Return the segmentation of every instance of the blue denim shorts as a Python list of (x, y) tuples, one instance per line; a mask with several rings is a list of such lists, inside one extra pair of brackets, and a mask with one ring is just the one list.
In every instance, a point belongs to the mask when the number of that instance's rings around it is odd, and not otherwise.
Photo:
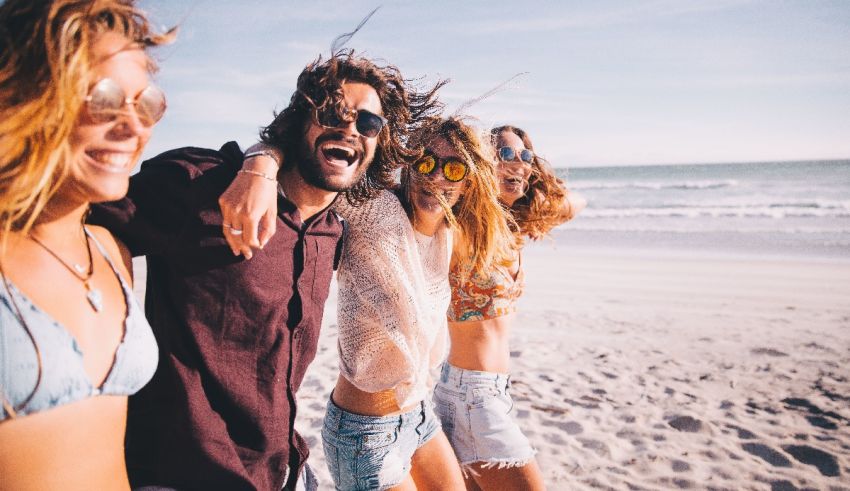
[(516, 467), (525, 465), (533, 458), (535, 451), (510, 414), (513, 404), (509, 391), (509, 375), (461, 369), (444, 363), (433, 396), (437, 413), (447, 436), (465, 473), (469, 471), (469, 464), (482, 463), (484, 467)]
[(323, 446), (329, 470), (337, 490), (383, 490), (400, 484), (410, 472), (412, 456), (416, 450), (430, 440), (441, 428), (429, 400), (422, 401), (415, 409), (399, 415), (378, 417), (354, 414), (339, 408), (331, 399), (328, 403), (322, 431)]

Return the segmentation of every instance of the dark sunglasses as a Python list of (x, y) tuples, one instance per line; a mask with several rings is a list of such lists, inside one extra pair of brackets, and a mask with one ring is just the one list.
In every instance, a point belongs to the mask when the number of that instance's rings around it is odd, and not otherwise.
[(433, 173), (438, 166), (442, 169), (443, 174), (446, 179), (451, 182), (458, 182), (464, 179), (468, 172), (468, 168), (467, 164), (455, 158), (438, 159), (433, 153), (426, 152), (424, 156), (415, 163), (414, 167), (419, 174), (424, 175), (429, 175)]
[(88, 115), (95, 123), (104, 123), (114, 121), (122, 112), (125, 105), (134, 106), (138, 117), (142, 124), (148, 127), (152, 126), (161, 119), (167, 107), (164, 91), (153, 85), (149, 85), (133, 99), (128, 98), (119, 84), (112, 79), (104, 78), (95, 84), (85, 99)]
[(322, 109), (316, 111), (316, 121), (322, 126), (328, 128), (336, 128), (349, 124), (353, 119), (357, 130), (360, 134), (368, 138), (373, 138), (377, 136), (388, 121), (383, 117), (364, 109), (355, 110), (348, 108), (345, 109), (345, 120), (340, 119), (335, 107), (330, 105)]
[(505, 146), (498, 148), (498, 156), (499, 160), (509, 162), (518, 158), (523, 162), (528, 163), (532, 163), (535, 155), (530, 149), (523, 149), (518, 152), (513, 148)]

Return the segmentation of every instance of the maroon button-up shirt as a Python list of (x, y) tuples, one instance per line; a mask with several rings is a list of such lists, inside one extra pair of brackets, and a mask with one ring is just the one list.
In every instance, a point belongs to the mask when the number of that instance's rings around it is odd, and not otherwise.
[(159, 343), (160, 362), (153, 380), (129, 401), (126, 456), (132, 486), (161, 485), (183, 489), (280, 490), (289, 467), (289, 488), (308, 455), (307, 443), (293, 428), (296, 410), (295, 396), (310, 362), (315, 358), (323, 311), (342, 235), (342, 225), (336, 215), (327, 209), (303, 223), (294, 204), (281, 195), (278, 206), (277, 233), (250, 261), (233, 255), (222, 235), (222, 218), (217, 200), (241, 167), (243, 152), (231, 141), (218, 151), (196, 148), (173, 149), (145, 162), (138, 174), (132, 177), (127, 198), (117, 202), (96, 206), (88, 221), (106, 226), (137, 255), (147, 255), (146, 313)]

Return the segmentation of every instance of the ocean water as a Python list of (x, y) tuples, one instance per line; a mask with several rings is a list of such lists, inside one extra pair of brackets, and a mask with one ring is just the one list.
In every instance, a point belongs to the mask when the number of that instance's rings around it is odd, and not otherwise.
[(585, 247), (655, 249), (777, 256), (797, 256), (850, 259), (850, 161), (836, 161), (638, 166), (557, 169), (559, 176), (567, 180), (569, 188), (584, 195), (589, 203), (587, 209), (574, 220), (558, 228), (553, 234), (558, 240)]

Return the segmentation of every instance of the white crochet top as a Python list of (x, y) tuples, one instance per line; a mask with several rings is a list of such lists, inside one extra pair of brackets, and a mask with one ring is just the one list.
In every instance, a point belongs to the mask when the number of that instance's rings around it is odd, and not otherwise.
[(360, 390), (371, 392), (394, 389), (398, 407), (405, 407), (425, 399), (429, 389), (429, 371), (445, 359), (448, 341), (446, 313), (450, 300), (448, 277), (452, 235), (446, 225), (430, 238), (415, 231), (397, 197), (391, 191), (382, 191), (377, 197), (357, 207), (352, 207), (343, 196), (338, 199), (334, 209), (348, 222), (337, 278), (339, 287), (338, 312), (340, 370), (344, 377)]

